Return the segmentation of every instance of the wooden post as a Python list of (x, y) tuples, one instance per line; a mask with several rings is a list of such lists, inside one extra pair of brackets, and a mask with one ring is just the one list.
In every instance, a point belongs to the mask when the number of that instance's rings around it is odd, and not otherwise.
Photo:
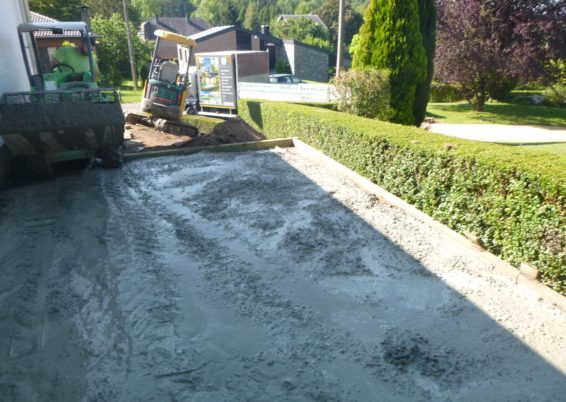
[(128, 13), (127, 0), (122, 0), (123, 4), (124, 12), (124, 16), (126, 28), (127, 36), (128, 47), (132, 78), (133, 82), (133, 89), (138, 90), (137, 74), (135, 56), (133, 47), (132, 36), (129, 23), (129, 17)]
[(338, 33), (337, 53), (336, 76), (340, 73), (343, 67), (344, 47), (343, 40), (344, 42), (344, 16), (345, 0), (339, 0), (339, 10)]

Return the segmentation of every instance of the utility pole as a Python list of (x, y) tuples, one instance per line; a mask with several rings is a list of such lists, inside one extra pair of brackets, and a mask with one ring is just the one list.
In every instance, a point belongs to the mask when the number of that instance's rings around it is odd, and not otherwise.
[(336, 76), (341, 72), (343, 67), (344, 47), (343, 40), (344, 42), (344, 16), (345, 0), (339, 0), (339, 10), (338, 33), (337, 53)]
[(127, 0), (122, 0), (123, 4), (124, 12), (125, 26), (126, 24), (127, 39), (129, 55), (131, 69), (131, 73), (133, 82), (133, 89), (138, 90), (137, 74), (135, 56), (133, 47), (132, 36), (129, 23), (129, 17), (128, 13)]

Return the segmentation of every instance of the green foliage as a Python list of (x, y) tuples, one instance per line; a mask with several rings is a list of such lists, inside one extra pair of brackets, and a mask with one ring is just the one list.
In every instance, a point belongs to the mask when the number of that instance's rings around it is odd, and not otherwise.
[(243, 23), (243, 27), (248, 29), (257, 31), (260, 30), (262, 24), (260, 18), (257, 7), (255, 2), (250, 2), (246, 9), (244, 18)]
[(291, 74), (292, 70), (286, 58), (282, 58), (276, 63), (275, 68), (276, 73), (283, 74)]
[(417, 85), (425, 82), (427, 64), (420, 27), (417, 0), (372, 0), (369, 5), (364, 15), (364, 22), (354, 45), (353, 63), (354, 67), (364, 67), (369, 66), (379, 69), (389, 69), (391, 73), (391, 104), (393, 111), (392, 121), (408, 125), (415, 124), (413, 110)]
[[(111, 82), (115, 85), (119, 85), (125, 77), (131, 78), (127, 40), (127, 36), (125, 24), (121, 16), (116, 13), (109, 18), (95, 17), (92, 20), (93, 31), (101, 36), (98, 42), (97, 53), (102, 80)], [(137, 64), (141, 65), (150, 61), (151, 55), (151, 49), (135, 34), (136, 30), (131, 23), (130, 28), (133, 33), (132, 38)]]
[(546, 105), (558, 107), (566, 107), (566, 83), (564, 84), (558, 84), (550, 87), (543, 92), (544, 102)]
[(225, 121), (222, 119), (204, 116), (194, 115), (183, 115), (181, 118), (183, 122), (185, 122), (197, 127), (199, 134), (210, 134), (217, 125), (222, 123)]
[(460, 88), (456, 85), (447, 84), (435, 82), (432, 82), (430, 88), (430, 101), (435, 102), (456, 102), (464, 99)]
[(356, 115), (383, 120), (388, 120), (391, 114), (391, 110), (389, 105), (390, 95), (389, 71), (385, 70), (380, 71), (368, 69), (361, 70), (351, 69), (338, 74), (332, 81), (336, 89), (336, 105), (338, 110)]
[(502, 75), (493, 79), (492, 79), (488, 86), (487, 90), (489, 95), (491, 99), (499, 101), (509, 101), (511, 98), (511, 93), (518, 83), (518, 79), (507, 75)]
[[(302, 140), (405, 200), (439, 221), (461, 233), (470, 232), (479, 236), (483, 245), (490, 251), (515, 265), (527, 260), (541, 270), (542, 281), (566, 295), (566, 156), (528, 149), (460, 140), (427, 133), (415, 128), (405, 127), (312, 107), (271, 102), (240, 100), (239, 115), (270, 138), (280, 137), (281, 133), (292, 132)], [(456, 146), (450, 151), (445, 151), (444, 144), (448, 141)]]
[(81, 7), (83, 3), (82, 0), (30, 0), (29, 3), (30, 10), (61, 21), (77, 21), (81, 20)]
[(324, 26), (315, 23), (311, 20), (307, 18), (295, 18), (278, 22), (277, 22), (273, 28), (273, 33), (274, 35), (283, 39), (292, 39), (330, 50), (332, 50), (332, 46), (329, 41), (329, 34), (327, 30)]
[(422, 82), (417, 84), (415, 100), (413, 108), (413, 112), (416, 126), (420, 126), (424, 120), (427, 106), (430, 96), (430, 87), (434, 73), (434, 62), (436, 43), (436, 9), (434, 0), (418, 0), (420, 26), (420, 30), (423, 40), (423, 47), (425, 51), (427, 62), (426, 79)]
[(192, 16), (201, 18), (209, 22), (213, 26), (218, 26), (239, 24), (239, 16), (238, 9), (233, 1), (227, 0), (201, 0)]
[[(184, 16), (191, 13), (196, 9), (191, 0), (131, 0), (131, 3), (143, 19), (148, 19), (157, 15), (162, 16)], [(89, 0), (92, 1), (113, 1), (111, 0)]]
[[(326, 0), (315, 13), (318, 15), (328, 28), (329, 32), (329, 40), (333, 45), (337, 46), (338, 34), (339, 8), (339, 1), (335, 0)], [(355, 11), (349, 3), (347, 3), (344, 12), (344, 43), (348, 49), (353, 37), (359, 30), (363, 22), (363, 17), (359, 12)]]

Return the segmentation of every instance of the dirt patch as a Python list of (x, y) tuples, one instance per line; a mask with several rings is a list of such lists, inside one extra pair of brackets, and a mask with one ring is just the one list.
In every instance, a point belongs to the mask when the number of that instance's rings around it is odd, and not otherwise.
[(195, 147), (217, 145), (243, 142), (258, 141), (266, 139), (264, 135), (239, 118), (232, 118), (216, 126), (210, 134), (204, 135), (194, 138), (184, 135), (178, 135), (160, 132), (150, 127), (136, 124), (127, 125), (127, 130), (131, 137), (125, 144), (125, 150), (129, 153), (159, 150), (186, 147)]

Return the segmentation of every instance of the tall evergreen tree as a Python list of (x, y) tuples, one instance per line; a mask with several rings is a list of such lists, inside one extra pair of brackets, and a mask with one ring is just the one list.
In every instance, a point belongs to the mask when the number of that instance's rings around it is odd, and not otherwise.
[(430, 86), (433, 78), (434, 70), (434, 60), (436, 44), (436, 9), (434, 0), (418, 0), (420, 24), (420, 29), (423, 40), (423, 45), (427, 59), (427, 72), (425, 81), (417, 85), (415, 101), (413, 111), (415, 121), (415, 125), (419, 126), (424, 120), (427, 106), (430, 96)]
[(353, 66), (357, 68), (371, 67), (390, 70), (391, 92), (391, 106), (393, 110), (392, 122), (410, 125), (416, 123), (413, 114), (417, 85), (421, 84), (426, 79), (426, 59), (420, 27), (418, 4), (416, 0), (372, 0), (364, 14), (364, 23), (361, 27), (358, 40), (353, 57)]

